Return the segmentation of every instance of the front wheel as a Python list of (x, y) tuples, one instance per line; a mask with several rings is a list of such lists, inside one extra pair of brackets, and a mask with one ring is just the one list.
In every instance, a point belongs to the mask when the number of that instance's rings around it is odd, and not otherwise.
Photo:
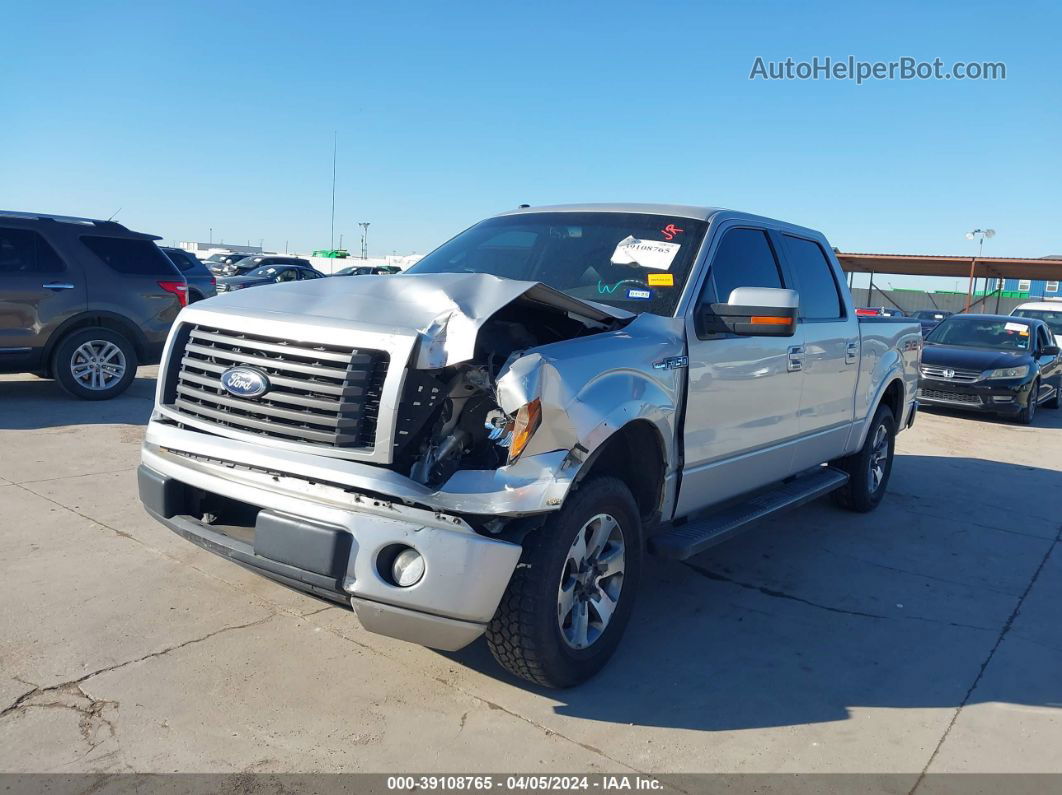
[(525, 539), (520, 561), (500, 605), (486, 632), (487, 641), (494, 658), (511, 673), (540, 685), (559, 688), (570, 687), (588, 679), (604, 666), (615, 650), (628, 623), (640, 577), (643, 549), (639, 512), (628, 487), (613, 477), (591, 478), (577, 490), (558, 513)]
[(862, 449), (858, 452), (839, 461), (834, 465), (850, 474), (848, 483), (834, 493), (836, 501), (844, 507), (857, 512), (868, 512), (877, 507), (884, 495), (891, 472), (895, 447), (896, 423), (891, 410), (886, 406), (880, 406), (875, 414)]
[(1036, 379), (1031, 386), (1026, 405), (1017, 415), (1016, 420), (1019, 424), (1026, 425), (1031, 425), (1034, 420), (1038, 406), (1039, 386), (1040, 382)]

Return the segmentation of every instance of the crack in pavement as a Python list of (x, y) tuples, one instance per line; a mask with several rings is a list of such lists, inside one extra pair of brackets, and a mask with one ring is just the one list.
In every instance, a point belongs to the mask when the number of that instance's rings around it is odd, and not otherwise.
[[(21, 713), (27, 708), (57, 706), (46, 702), (34, 703), (35, 699), (57, 693), (62, 694), (72, 687), (77, 689), (86, 698), (93, 702), (80, 688), (81, 684), (94, 677), (111, 672), (155, 658), (160, 657), (188, 646), (203, 642), (223, 633), (244, 629), (262, 624), (276, 617), (275, 613), (253, 621), (220, 628), (200, 637), (195, 638), (149, 653), (137, 658), (101, 668), (72, 680), (42, 688), (37, 687), (17, 698), (12, 704), (0, 711), (0, 720), (13, 714)], [(32, 684), (18, 679), (25, 684)]]
[(994, 628), (966, 624), (958, 622), (944, 621), (916, 615), (891, 615), (872, 613), (835, 607), (815, 602), (781, 591), (754, 584), (741, 581), (688, 561), (683, 561), (683, 565), (708, 579), (735, 585), (744, 589), (755, 591), (765, 596), (792, 601), (824, 611), (851, 616), (885, 620), (911, 620), (994, 633)]
[(1018, 592), (999, 589), (984, 584), (975, 586), (957, 580), (949, 579), (891, 566), (862, 558), (847, 553), (839, 552), (824, 546), (819, 546), (817, 550), (836, 556), (874, 567), (894, 572), (908, 575), (935, 582), (988, 591), (1015, 598), (1020, 595)]
[[(17, 485), (22, 486), (30, 484), (46, 483), (69, 479), (77, 479), (89, 477), (117, 474), (127, 472), (136, 471), (137, 467), (133, 466), (116, 470), (112, 470), (101, 472), (90, 472), (74, 475), (64, 475), (51, 478), (47, 478), (19, 481), (11, 481), (11, 485)], [(27, 489), (38, 496), (48, 499), (49, 498)]]
[(925, 779), (931, 766), (939, 754), (947, 738), (954, 727), (961, 712), (968, 703), (1004, 639), (1010, 631), (1026, 599), (1040, 576), (1052, 554), (1062, 543), (1062, 527), (1061, 525), (1052, 544), (1047, 549), (1024, 591), (1018, 599), (1013, 610), (1001, 630), (993, 646), (979, 668), (978, 672), (959, 705), (955, 709), (950, 721), (908, 795), (913, 795)]
[[(531, 726), (549, 737), (556, 737), (603, 758), (634, 773), (647, 776), (654, 776), (655, 774), (634, 767), (611, 756), (600, 749), (582, 742), (543, 725), (528, 717), (512, 711), (476, 693), (472, 692), (441, 676), (426, 673), (422, 668), (415, 671), (421, 677), (428, 675), (434, 681), (469, 698), (491, 710), (499, 711)], [(329, 626), (324, 626), (308, 620), (308, 623), (364, 651), (387, 660), (408, 670), (413, 669), (406, 661), (346, 636)], [(459, 731), (464, 728), (467, 711), (460, 721)], [(302, 616), (304, 620), (308, 617)]]

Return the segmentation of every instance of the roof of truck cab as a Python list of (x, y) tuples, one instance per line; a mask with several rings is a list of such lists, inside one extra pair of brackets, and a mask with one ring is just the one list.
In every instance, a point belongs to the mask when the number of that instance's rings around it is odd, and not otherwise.
[(676, 204), (652, 203), (585, 203), (521, 207), (497, 214), (499, 216), (559, 212), (587, 213), (600, 212), (643, 214), (708, 221), (736, 220), (763, 225), (785, 228), (792, 231), (822, 238), (822, 233), (816, 230), (787, 222), (754, 214), (717, 207)]

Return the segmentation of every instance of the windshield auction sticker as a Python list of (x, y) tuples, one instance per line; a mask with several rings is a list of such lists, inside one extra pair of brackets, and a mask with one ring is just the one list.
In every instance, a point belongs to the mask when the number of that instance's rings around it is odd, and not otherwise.
[(668, 242), (642, 240), (629, 235), (619, 242), (611, 258), (612, 264), (625, 265), (637, 265), (644, 268), (665, 271), (669, 270), (681, 244)]

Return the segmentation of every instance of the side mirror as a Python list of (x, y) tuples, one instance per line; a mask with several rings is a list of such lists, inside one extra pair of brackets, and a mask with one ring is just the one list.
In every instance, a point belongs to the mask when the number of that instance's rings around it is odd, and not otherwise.
[(1054, 355), (1055, 356), (1059, 355), (1060, 351), (1059, 346), (1055, 345), (1046, 345), (1042, 350), (1042, 354), (1050, 356)]
[(703, 304), (698, 311), (699, 332), (703, 334), (728, 333), (744, 336), (765, 336), (788, 337), (795, 335), (799, 305), (798, 292), (788, 289), (743, 287), (732, 290), (727, 303)]

